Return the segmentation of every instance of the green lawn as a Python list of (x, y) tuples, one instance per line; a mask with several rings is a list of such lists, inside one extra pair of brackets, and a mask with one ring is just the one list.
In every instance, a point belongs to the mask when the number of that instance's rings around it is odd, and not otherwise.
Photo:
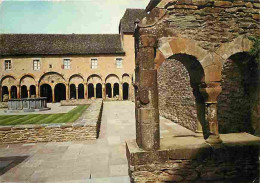
[(82, 106), (78, 106), (69, 112), (64, 114), (40, 114), (20, 115), (0, 115), (0, 125), (13, 125), (36, 124), (41, 124), (60, 123), (71, 123), (77, 120), (88, 107), (88, 105), (80, 105)]

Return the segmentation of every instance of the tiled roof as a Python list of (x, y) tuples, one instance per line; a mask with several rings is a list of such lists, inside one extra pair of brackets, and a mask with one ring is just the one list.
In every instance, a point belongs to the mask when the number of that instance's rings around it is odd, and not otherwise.
[(145, 17), (146, 13), (144, 9), (127, 9), (123, 17), (120, 22), (120, 32), (127, 33), (134, 33), (135, 25), (134, 23), (136, 20), (137, 19), (141, 20)]
[(0, 34), (0, 56), (23, 55), (55, 55), (86, 54), (123, 54), (124, 52), (121, 42), (120, 35), (116, 34)]

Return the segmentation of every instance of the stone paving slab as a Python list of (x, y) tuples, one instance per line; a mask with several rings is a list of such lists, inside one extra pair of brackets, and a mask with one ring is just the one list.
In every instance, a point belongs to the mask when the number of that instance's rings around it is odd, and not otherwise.
[[(2, 175), (0, 175), (0, 182), (12, 182), (16, 183), (20, 182), (27, 183), (37, 183), (41, 182), (52, 183), (122, 183), (129, 183), (128, 172), (128, 167), (127, 163), (125, 141), (128, 140), (135, 139), (135, 125), (134, 102), (116, 101), (114, 102), (104, 102), (104, 108), (103, 112), (99, 139), (80, 142), (54, 142), (44, 143), (0, 145), (0, 158), (13, 157), (24, 157), (23, 161), (18, 163)], [(161, 137), (177, 135), (172, 133), (177, 132), (181, 135), (186, 132), (189, 135), (194, 135), (190, 132), (177, 125), (170, 125), (170, 122), (164, 118), (161, 123)], [(4, 161), (1, 165), (5, 164), (8, 166)]]

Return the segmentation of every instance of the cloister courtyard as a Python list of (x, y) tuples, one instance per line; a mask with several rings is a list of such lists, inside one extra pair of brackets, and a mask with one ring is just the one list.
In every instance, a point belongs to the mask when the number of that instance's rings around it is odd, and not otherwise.
[[(0, 145), (0, 182), (11, 182), (15, 183), (26, 182), (64, 182), (79, 183), (83, 182), (96, 183), (129, 183), (128, 170), (125, 141), (130, 140), (135, 138), (135, 124), (134, 103), (127, 101), (110, 101), (104, 103), (103, 114), (102, 114), (100, 134), (99, 138), (95, 140), (64, 142), (32, 143), (12, 144)], [(195, 136), (195, 133), (161, 117), (161, 138), (169, 136)], [(59, 109), (59, 104), (53, 104), (49, 106), (54, 106), (54, 112), (60, 112)], [(64, 109), (67, 108), (68, 113), (76, 107), (60, 107)]]

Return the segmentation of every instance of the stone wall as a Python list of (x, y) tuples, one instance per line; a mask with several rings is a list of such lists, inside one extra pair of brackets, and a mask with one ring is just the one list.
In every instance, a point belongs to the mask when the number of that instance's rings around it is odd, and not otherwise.
[(48, 142), (55, 142), (76, 141), (80, 141), (96, 139), (98, 138), (100, 129), (100, 124), (102, 115), (103, 101), (98, 99), (96, 102), (92, 103), (79, 119), (73, 123), (53, 124), (29, 125), (2, 126), (0, 128), (0, 144), (23, 143)]
[(0, 102), (0, 108), (8, 108), (8, 102)]
[(95, 100), (81, 99), (76, 99), (78, 100), (74, 99), (70, 99), (72, 100), (63, 100), (59, 103), (61, 103), (61, 106), (70, 106), (85, 105), (89, 105), (93, 103), (94, 101), (95, 103)]
[[(159, 183), (205, 183), (209, 182), (214, 183), (250, 183), (259, 181), (259, 151), (260, 139), (251, 135), (244, 133), (240, 134), (230, 134), (220, 137), (224, 140), (224, 144), (216, 146), (211, 146), (203, 142), (203, 138), (199, 143), (199, 139), (187, 137), (172, 138), (171, 141), (164, 139), (162, 139), (161, 149), (157, 151), (145, 151), (138, 148), (137, 144), (133, 141), (127, 141), (127, 155), (129, 163), (129, 173), (132, 183), (150, 183), (154, 182)], [(230, 138), (233, 138), (231, 143)]]
[(169, 59), (164, 61), (164, 62), (160, 67), (158, 71), (158, 79), (159, 101), (159, 105), (160, 115), (177, 123), (193, 131), (196, 131), (197, 119), (197, 115), (195, 98), (193, 94), (192, 89), (190, 85), (190, 79), (188, 71), (182, 63), (173, 59)]

